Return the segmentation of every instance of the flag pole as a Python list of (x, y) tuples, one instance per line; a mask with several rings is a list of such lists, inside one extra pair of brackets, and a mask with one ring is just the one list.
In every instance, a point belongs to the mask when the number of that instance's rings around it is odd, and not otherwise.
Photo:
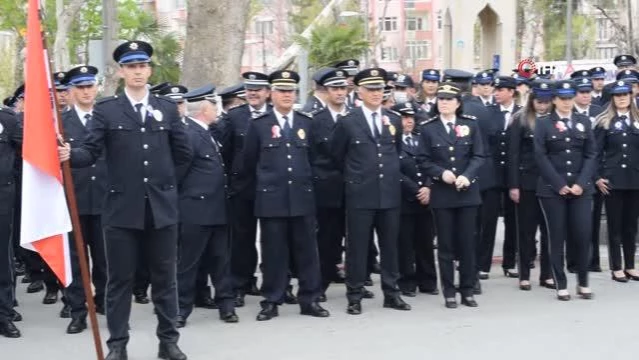
[[(77, 204), (70, 163), (69, 161), (61, 162), (63, 178), (63, 183), (66, 196), (72, 224), (73, 232), (72, 232), (76, 249), (83, 287), (86, 300), (97, 360), (104, 360), (104, 355), (96, 312), (96, 308), (90, 280), (90, 274), (81, 226), (78, 211)], [(58, 133), (60, 138), (64, 139), (64, 132), (60, 107), (55, 92), (55, 83), (46, 39), (46, 35), (43, 24), (41, 30), (43, 46), (48, 64), (51, 88), (52, 101), (54, 106), (54, 113), (57, 118)], [(43, 10), (40, 6), (38, 10), (40, 20), (42, 25), (44, 19), (44, 14)]]

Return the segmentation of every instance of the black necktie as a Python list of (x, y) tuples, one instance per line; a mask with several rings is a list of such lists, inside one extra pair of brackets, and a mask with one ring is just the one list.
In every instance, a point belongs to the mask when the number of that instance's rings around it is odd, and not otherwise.
[(284, 124), (283, 131), (284, 129), (284, 134), (286, 138), (290, 138), (291, 126), (290, 128), (289, 120), (287, 116), (283, 116)]
[(144, 123), (144, 118), (143, 114), (141, 110), (142, 110), (143, 104), (141, 103), (137, 103), (139, 104), (135, 104), (136, 112), (138, 112), (142, 123)]
[(373, 112), (372, 115), (373, 129), (374, 135), (376, 139), (380, 138), (380, 132), (377, 125), (377, 119), (376, 119), (378, 114), (375, 112)]
[(620, 117), (619, 115), (619, 119), (622, 123), (622, 126), (625, 127), (628, 125), (627, 120), (629, 118), (625, 115), (621, 115)]
[(562, 118), (561, 121), (562, 121), (566, 124), (569, 129), (572, 129), (572, 120), (568, 118)]
[(92, 117), (92, 115), (88, 113), (86, 114), (85, 114), (84, 118), (85, 120), (85, 124), (84, 122), (85, 127), (88, 127)]
[(583, 111), (582, 114), (583, 115), (588, 116), (588, 115), (587, 111)]
[(456, 135), (454, 129), (454, 124), (451, 122), (447, 122), (447, 125), (449, 129), (448, 133), (450, 138), (454, 141), (456, 137)]
[(252, 113), (252, 118), (255, 118), (261, 115), (261, 112), (257, 110), (253, 110)]
[(488, 101), (486, 101), (485, 104), (485, 106), (490, 106), (490, 102)]
[(410, 135), (409, 134), (406, 138), (406, 144), (411, 147), (415, 146), (414, 145), (412, 139)]

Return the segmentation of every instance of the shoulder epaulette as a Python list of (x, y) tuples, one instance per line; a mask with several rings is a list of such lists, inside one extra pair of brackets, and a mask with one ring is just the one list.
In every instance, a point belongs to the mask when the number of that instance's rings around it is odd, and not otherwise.
[(105, 103), (111, 101), (116, 100), (118, 97), (118, 95), (114, 95), (112, 96), (104, 97), (97, 100), (96, 103), (97, 104)]
[(16, 112), (11, 109), (7, 107), (1, 107), (0, 110), (0, 112), (2, 112), (15, 116), (16, 114)]
[(400, 116), (402, 115), (398, 112), (391, 109), (386, 110), (392, 114), (399, 116)]
[(438, 117), (439, 116), (435, 116), (433, 117), (432, 117), (428, 119), (424, 120), (419, 123), (419, 125), (424, 125), (429, 123), (437, 119)]
[(461, 117), (468, 119), (475, 120), (477, 119), (477, 117), (472, 115), (466, 114), (462, 114)]
[(267, 112), (264, 112), (257, 116), (252, 118), (252, 120), (255, 120), (260, 119), (266, 117), (266, 116), (271, 114), (271, 112), (269, 111), (265, 111)]
[(312, 118), (313, 114), (314, 113), (309, 113), (299, 110), (294, 110), (295, 113), (302, 115), (309, 118)]
[(174, 104), (176, 104), (176, 101), (173, 99), (167, 96), (156, 94), (153, 95), (153, 96), (158, 99), (161, 100)]
[(227, 112), (229, 115), (238, 111), (240, 111), (240, 109), (247, 108), (249, 105), (245, 103), (246, 104), (241, 104), (229, 109)]

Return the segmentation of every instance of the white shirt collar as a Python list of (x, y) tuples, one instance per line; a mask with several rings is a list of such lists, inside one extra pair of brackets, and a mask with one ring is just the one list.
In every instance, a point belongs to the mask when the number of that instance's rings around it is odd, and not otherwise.
[(503, 113), (503, 111), (508, 111), (512, 116), (514, 109), (515, 105), (514, 101), (510, 104), (509, 108), (508, 106), (507, 108), (502, 105), (500, 105), (500, 109)]
[(436, 97), (431, 97), (433, 98), (426, 98), (425, 101), (426, 103), (435, 104), (436, 102)]
[(377, 119), (381, 119), (381, 116), (383, 116), (382, 111), (382, 106), (378, 107), (378, 109), (374, 110), (374, 111), (363, 105), (361, 107), (366, 118), (370, 121), (372, 120), (372, 114), (373, 112), (377, 113)]
[(203, 129), (208, 130), (209, 130), (209, 126), (207, 125), (203, 122), (195, 118), (191, 117), (189, 117), (191, 120), (203, 128)]
[(581, 113), (586, 112), (588, 115), (589, 113), (589, 107), (583, 108), (578, 105), (575, 102), (574, 107), (578, 113), (583, 114)]
[(276, 117), (281, 128), (284, 128), (285, 122), (286, 121), (282, 118), (286, 115), (289, 121), (289, 125), (292, 130), (293, 126), (293, 121), (294, 115), (293, 110), (291, 110), (286, 114), (282, 114), (273, 108), (273, 111), (276, 116)]
[(258, 109), (253, 107), (249, 105), (250, 112), (253, 113), (254, 111), (258, 111), (262, 114), (266, 112), (267, 111), (267, 107), (266, 103), (262, 105), (262, 107)]
[(133, 100), (131, 96), (130, 96), (125, 87), (124, 91), (125, 95), (128, 99), (133, 107), (135, 108), (135, 105), (141, 103), (143, 104), (143, 109), (145, 112), (149, 102), (149, 94), (148, 90), (147, 90), (145, 95), (141, 101), (137, 101)]
[(442, 117), (440, 115), (440, 120), (446, 129), (448, 130), (448, 123), (451, 122), (453, 123), (453, 127), (456, 123), (456, 116), (455, 116), (450, 120), (446, 120)]
[(75, 110), (77, 115), (83, 124), (86, 126), (86, 119), (85, 117), (87, 114), (92, 115), (92, 112), (86, 112), (81, 109), (77, 106), (73, 106), (73, 107)]
[(337, 117), (338, 115), (342, 115), (343, 116), (347, 111), (347, 109), (345, 105), (344, 104), (343, 109), (341, 112), (336, 112), (329, 106), (327, 107), (329, 110), (332, 117), (334, 121), (337, 121)]

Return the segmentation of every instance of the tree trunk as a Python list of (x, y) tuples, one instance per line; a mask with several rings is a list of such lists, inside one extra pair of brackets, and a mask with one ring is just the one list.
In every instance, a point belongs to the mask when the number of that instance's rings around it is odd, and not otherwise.
[(54, 63), (54, 69), (57, 71), (62, 71), (68, 69), (70, 65), (70, 51), (68, 47), (68, 34), (75, 17), (84, 3), (84, 0), (72, 0), (64, 7), (64, 0), (56, 0), (56, 4), (57, 26), (55, 40), (53, 49)]
[(103, 0), (103, 22), (104, 26), (103, 37), (103, 57), (105, 62), (103, 90), (102, 93), (103, 96), (110, 96), (114, 94), (117, 88), (119, 79), (117, 75), (117, 70), (118, 66), (113, 59), (111, 55), (115, 48), (118, 41), (117, 3), (118, 0)]
[(246, 28), (250, 0), (187, 0), (187, 24), (183, 66), (181, 82), (189, 87), (197, 87), (212, 82), (217, 86), (228, 86), (238, 81), (244, 47), (244, 36)]

